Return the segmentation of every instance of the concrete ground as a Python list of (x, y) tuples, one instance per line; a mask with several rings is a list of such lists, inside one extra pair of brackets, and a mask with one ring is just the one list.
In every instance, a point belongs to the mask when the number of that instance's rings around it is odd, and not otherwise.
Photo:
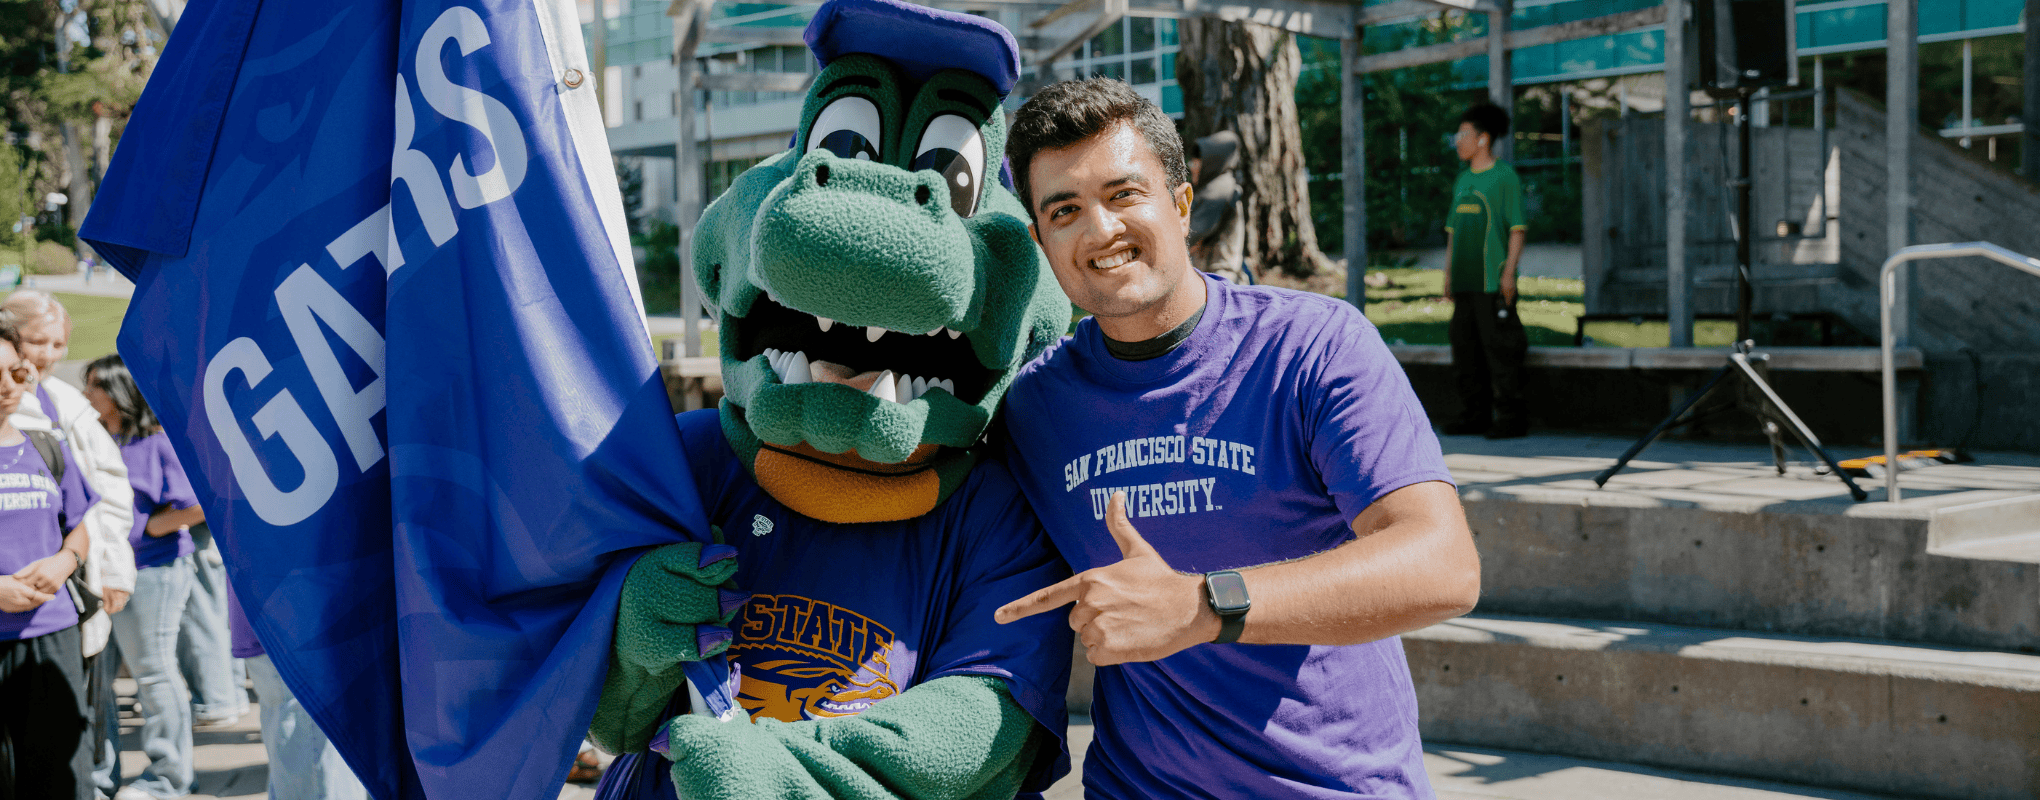
[[(2040, 454), (1970, 450), (1974, 463), (1933, 465), (1900, 473), (1901, 503), (1884, 503), (1884, 479), (1857, 477), (1855, 482), (1869, 494), (1869, 502), (1854, 503), (1837, 477), (1815, 474), (1809, 450), (1788, 447), (1788, 473), (1777, 475), (1767, 444), (1668, 440), (1655, 441), (1604, 487), (1595, 487), (1591, 478), (1618, 458), (1635, 439), (1615, 436), (1553, 433), (1492, 442), (1477, 436), (1440, 436), (1446, 460), (1467, 500), (1493, 497), (1599, 505), (1689, 507), (1728, 511), (1786, 511), (1880, 517), (1922, 517), (1947, 506), (2040, 494)], [(1838, 461), (1882, 454), (1881, 448), (1841, 446), (1829, 450)]]
[[(1580, 759), (1441, 744), (1427, 744), (1425, 762), (1439, 800), (1786, 800), (1797, 798), (1828, 800), (1886, 800), (1877, 796), (1715, 776)], [(235, 725), (195, 732), (196, 782), (190, 800), (257, 800), (266, 796), (267, 766), (256, 714), (252, 712)], [(1081, 776), (1083, 750), (1090, 743), (1092, 727), (1079, 717), (1070, 728), (1070, 741), (1075, 769), (1046, 793), (1047, 800), (1078, 800), (1082, 797)], [(133, 681), (121, 680), (123, 716), (123, 773), (132, 779), (148, 764), (135, 734), (140, 722), (133, 715)], [(562, 787), (559, 800), (593, 800), (593, 785), (569, 784)]]

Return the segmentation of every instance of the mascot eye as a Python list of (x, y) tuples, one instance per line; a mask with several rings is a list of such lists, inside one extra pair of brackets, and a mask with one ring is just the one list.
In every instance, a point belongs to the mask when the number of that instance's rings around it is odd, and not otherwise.
[(880, 159), (879, 151), (882, 127), (879, 111), (869, 99), (856, 96), (846, 96), (833, 101), (817, 115), (809, 132), (806, 153), (825, 148), (840, 158), (876, 161)]
[(946, 114), (933, 118), (923, 133), (910, 166), (911, 171), (933, 170), (942, 174), (948, 185), (952, 208), (959, 216), (967, 218), (973, 216), (980, 193), (984, 170), (985, 152), (978, 125), (958, 115)]

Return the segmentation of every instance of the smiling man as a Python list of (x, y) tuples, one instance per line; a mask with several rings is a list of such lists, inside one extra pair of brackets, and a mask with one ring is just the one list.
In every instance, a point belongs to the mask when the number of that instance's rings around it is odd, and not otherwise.
[(1015, 117), (1008, 149), (1033, 232), (1065, 293), (1093, 316), (1024, 369), (1007, 397), (1013, 472), (1061, 553), (1080, 574), (1000, 608), (1002, 623), (1074, 603), (1069, 620), (1098, 669), (1093, 709), (1095, 739), (1084, 763), (1086, 795), (1095, 798), (1413, 798), (1433, 796), (1422, 767), (1415, 698), (1398, 634), (1466, 613), (1478, 597), (1478, 560), (1436, 439), (1405, 377), (1374, 328), (1353, 307), (1327, 297), (1272, 288), (1235, 286), (1192, 269), (1185, 242), (1192, 197), (1179, 139), (1168, 117), (1122, 82), (1097, 79), (1051, 85), (1033, 97)]

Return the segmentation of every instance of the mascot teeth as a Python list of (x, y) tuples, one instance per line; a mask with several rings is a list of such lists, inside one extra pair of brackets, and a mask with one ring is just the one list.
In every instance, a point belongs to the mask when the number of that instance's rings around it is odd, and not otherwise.
[(881, 326), (870, 326), (866, 328), (866, 336), (868, 342), (875, 343), (889, 331)]
[(820, 330), (825, 333), (831, 329), (835, 323), (830, 319), (817, 316), (816, 319)]
[[(884, 369), (865, 393), (897, 403), (906, 404), (926, 395), (928, 391), (939, 388), (955, 396), (953, 380), (911, 376)], [(812, 382), (841, 382), (830, 377), (803, 352), (789, 352), (768, 348), (762, 352), (782, 385), (794, 385)]]
[(786, 367), (781, 373), (780, 377), (783, 384), (796, 384), (808, 382), (811, 378), (811, 365), (805, 353), (795, 352), (788, 358)]
[(889, 370), (880, 373), (870, 388), (869, 393), (877, 398), (897, 403), (899, 400), (896, 381), (893, 373)]

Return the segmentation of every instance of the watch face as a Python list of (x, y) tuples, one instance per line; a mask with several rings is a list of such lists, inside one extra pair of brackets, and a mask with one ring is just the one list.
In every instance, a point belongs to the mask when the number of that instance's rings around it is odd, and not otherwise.
[(1249, 609), (1250, 604), (1243, 578), (1236, 572), (1216, 572), (1206, 576), (1210, 603), (1215, 611), (1222, 614), (1243, 612)]

